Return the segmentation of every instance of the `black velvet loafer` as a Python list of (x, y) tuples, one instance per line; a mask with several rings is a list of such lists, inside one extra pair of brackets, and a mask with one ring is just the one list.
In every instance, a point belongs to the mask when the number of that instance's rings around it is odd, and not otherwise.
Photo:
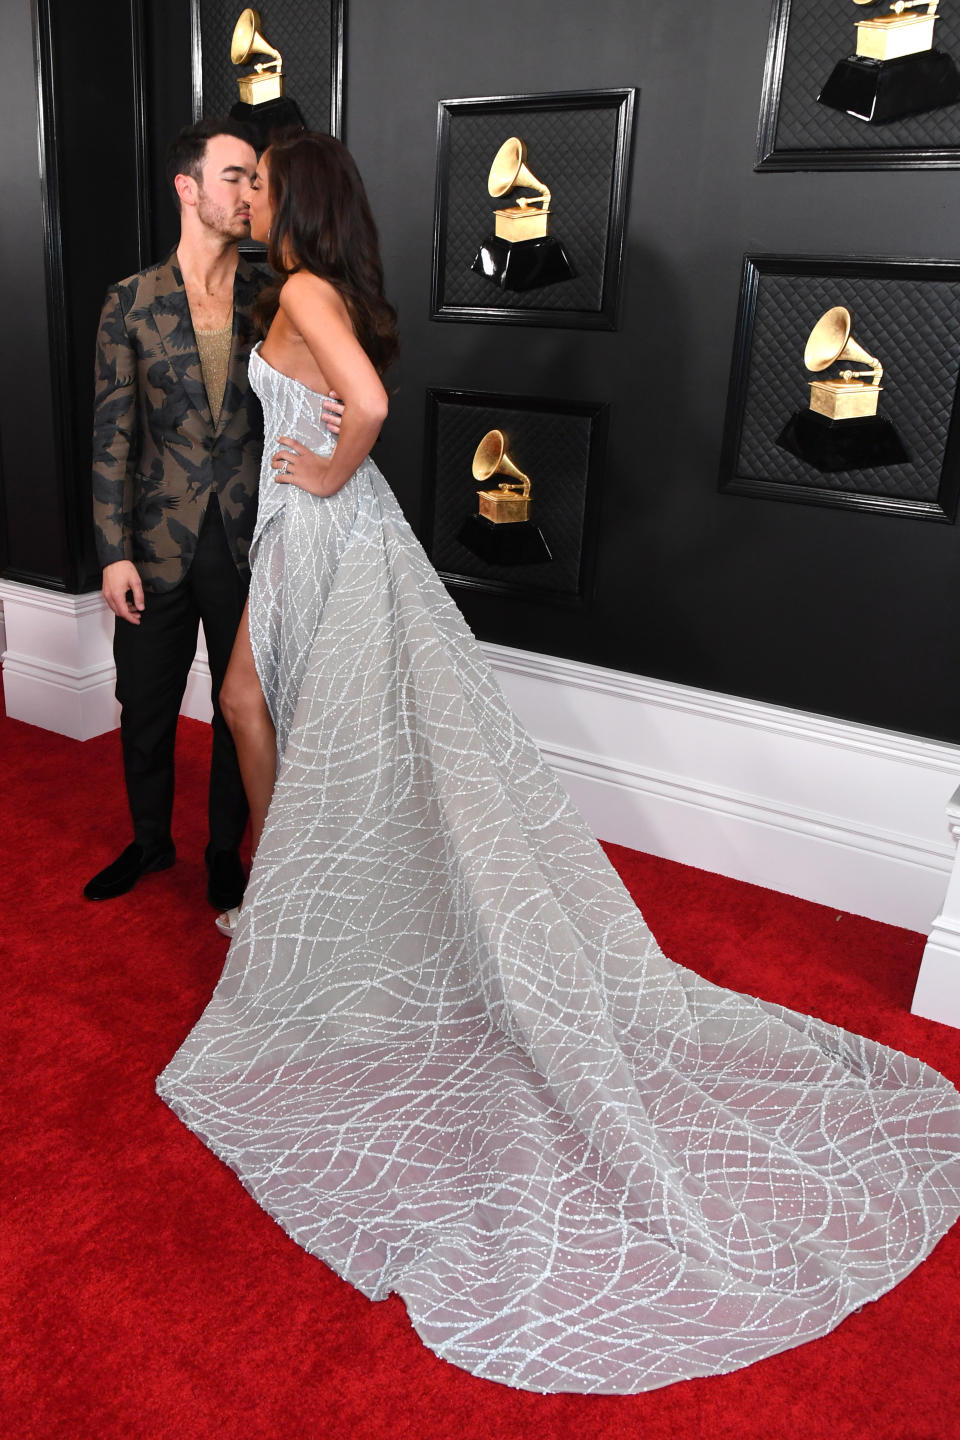
[(238, 908), (242, 901), (246, 883), (246, 877), (237, 850), (215, 850), (208, 844), (205, 855), (208, 876), (207, 895), (209, 903), (220, 912)]
[(128, 846), (116, 860), (95, 875), (84, 888), (84, 896), (90, 900), (103, 900), (117, 897), (130, 891), (144, 874), (169, 868), (175, 863), (176, 853), (172, 841), (161, 847), (144, 847), (135, 842)]

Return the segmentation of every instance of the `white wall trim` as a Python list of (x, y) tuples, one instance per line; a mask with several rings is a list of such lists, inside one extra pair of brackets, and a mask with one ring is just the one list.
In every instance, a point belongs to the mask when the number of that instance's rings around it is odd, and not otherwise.
[(487, 643), (483, 647), (509, 699), (599, 837), (925, 933), (941, 905), (954, 858), (943, 809), (960, 776), (960, 747), (873, 727)]
[(960, 845), (960, 788), (951, 798), (947, 811), (954, 852), (952, 869), (942, 909), (933, 922), (923, 956), (911, 1008), (913, 1013), (960, 1028)]
[[(944, 896), (956, 853), (944, 819), (946, 804), (960, 781), (960, 747), (922, 738), (486, 642), (482, 647), (510, 700), (598, 837), (926, 933), (937, 914), (937, 945), (948, 947), (960, 997), (960, 880), (955, 910), (946, 910)], [(7, 634), (3, 673), (9, 714), (83, 739), (119, 723), (113, 694), (112, 619), (99, 594), (70, 596), (0, 580), (0, 602)], [(210, 720), (209, 671), (201, 637), (182, 708), (192, 718)]]
[(636, 703), (655, 705), (661, 709), (689, 713), (747, 727), (816, 741), (937, 769), (951, 761), (960, 768), (960, 747), (954, 745), (740, 697), (595, 666), (586, 663), (519, 650), (487, 642), (481, 642), (488, 659), (500, 675), (514, 674), (572, 686)]
[(112, 730), (119, 724), (119, 709), (114, 696), (115, 681), (112, 654), (113, 619), (98, 591), (72, 595), (0, 579), (0, 600), (3, 610), (2, 660), (5, 704), (8, 716), (82, 740)]
[(681, 779), (621, 761), (615, 764), (572, 750), (564, 751), (542, 745), (541, 754), (560, 773), (580, 776), (637, 791), (642, 795), (666, 798), (701, 810), (752, 822), (777, 831), (788, 830), (801, 835), (921, 865), (928, 865), (945, 874), (949, 874), (951, 849), (947, 842), (936, 842), (841, 819), (824, 812), (770, 802), (762, 797), (707, 784), (693, 785)]
[(4, 675), (16, 675), (43, 681), (47, 683), (78, 691), (87, 691), (105, 683), (112, 688), (115, 681), (115, 670), (112, 660), (78, 668), (56, 664), (40, 659), (30, 659), (10, 651), (4, 654)]
[(197, 653), (191, 667), (180, 713), (191, 718), (208, 723), (212, 720), (211, 679), (203, 630), (201, 625)]
[(89, 616), (101, 617), (106, 609), (100, 590), (77, 594), (55, 591), (10, 580), (0, 580), (0, 599), (20, 610), (32, 610), (74, 618)]

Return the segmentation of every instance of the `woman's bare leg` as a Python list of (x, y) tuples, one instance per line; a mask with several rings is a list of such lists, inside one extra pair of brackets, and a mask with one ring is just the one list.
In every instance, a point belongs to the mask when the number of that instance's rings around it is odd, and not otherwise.
[(235, 742), (241, 774), (250, 809), (252, 849), (256, 854), (276, 779), (276, 735), (256, 670), (249, 636), (248, 609), (246, 604), (220, 694), (220, 706)]

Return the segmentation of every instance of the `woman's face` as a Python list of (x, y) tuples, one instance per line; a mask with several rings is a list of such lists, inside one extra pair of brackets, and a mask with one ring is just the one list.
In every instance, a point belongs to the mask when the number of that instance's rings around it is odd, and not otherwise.
[(259, 160), (253, 179), (247, 186), (245, 198), (249, 206), (250, 216), (250, 238), (256, 241), (266, 243), (272, 220), (272, 211), (269, 187), (269, 148)]

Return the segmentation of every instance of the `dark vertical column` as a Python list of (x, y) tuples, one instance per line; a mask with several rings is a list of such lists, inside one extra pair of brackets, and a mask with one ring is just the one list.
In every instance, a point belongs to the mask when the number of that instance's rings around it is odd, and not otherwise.
[(193, 120), (193, 87), (191, 45), (191, 0), (144, 0), (144, 79), (149, 180), (150, 220), (149, 260), (159, 260), (173, 248), (179, 233), (179, 218), (165, 175), (165, 152), (170, 139)]
[(44, 179), (38, 164), (38, 128), (40, 123), (32, 6), (25, 1), (5, 8), (4, 42), (0, 49), (0, 83), (10, 115), (18, 118), (5, 129), (4, 198), (0, 210), (0, 299), (4, 321), (4, 339), (0, 347), (0, 532), (3, 536), (0, 557), (6, 576), (65, 589), (67, 572), (48, 322), (48, 301), (45, 241)]
[[(7, 134), (5, 193), (0, 222), (0, 294), (6, 325), (0, 365), (0, 532), (0, 566), (5, 577), (73, 593), (94, 588), (99, 582), (90, 515), (90, 436), (93, 354), (99, 310), (106, 287), (154, 258), (157, 151), (163, 147), (152, 131), (155, 111), (165, 120), (178, 103), (154, 92), (164, 56), (171, 56), (170, 72), (189, 75), (189, 1), (167, 4), (159, 54), (147, 45), (162, 30), (155, 0), (102, 0), (93, 11), (70, 0), (20, 0), (5, 17), (4, 45), (0, 54), (0, 83), (18, 121)], [(184, 110), (172, 128), (189, 121), (189, 82)], [(169, 214), (160, 221), (169, 235)]]

